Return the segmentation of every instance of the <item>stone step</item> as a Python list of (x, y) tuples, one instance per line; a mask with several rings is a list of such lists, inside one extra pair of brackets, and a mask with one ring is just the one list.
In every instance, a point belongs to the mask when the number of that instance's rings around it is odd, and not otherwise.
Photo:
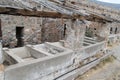
[(84, 42), (91, 43), (91, 44), (95, 44), (96, 42), (97, 41), (86, 40), (85, 38)]
[(96, 39), (89, 37), (85, 37), (85, 39), (89, 40), (96, 41)]

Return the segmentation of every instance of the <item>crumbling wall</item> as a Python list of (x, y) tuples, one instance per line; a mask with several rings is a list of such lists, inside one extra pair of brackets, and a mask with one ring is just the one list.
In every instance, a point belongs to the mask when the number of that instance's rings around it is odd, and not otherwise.
[[(120, 23), (119, 23), (113, 22), (115, 23), (110, 23), (108, 24), (109, 30), (109, 35), (112, 34), (119, 34), (120, 32)], [(111, 29), (112, 27), (112, 31)], [(117, 29), (117, 30), (116, 31), (116, 29)]]
[(86, 24), (84, 22), (75, 20), (74, 22), (73, 20), (71, 21), (66, 23), (67, 25), (67, 29), (66, 34), (65, 45), (64, 43), (65, 47), (75, 50), (79, 49), (83, 46), (83, 42), (85, 34)]
[(107, 24), (100, 23), (96, 22), (92, 22), (89, 27), (92, 32), (93, 32), (93, 36), (97, 36), (106, 37), (106, 32), (108, 32), (109, 27), (108, 29)]
[(108, 28), (109, 32), (108, 42), (108, 46), (112, 46), (119, 43), (120, 41), (120, 35), (119, 37), (120, 31), (120, 23), (114, 23), (116, 22), (109, 24), (108, 23), (109, 30)]
[(57, 77), (63, 74), (69, 70), (68, 68), (71, 64), (72, 66), (73, 60), (73, 53), (71, 50), (68, 55), (68, 53), (66, 53), (59, 56), (49, 57), (48, 57), (44, 59), (39, 59), (34, 61), (30, 61), (30, 63), (26, 62), (24, 63), (20, 63), (16, 65), (11, 66), (5, 70), (5, 76), (4, 76), (5, 78), (3, 79), (8, 80), (53, 80)]
[(64, 38), (63, 34), (64, 28), (63, 20), (61, 19), (44, 18), (34, 17), (27, 17), (21, 16), (5, 15), (0, 15), (1, 20), (2, 32), (3, 45), (7, 47), (15, 47), (17, 45), (16, 32), (16, 27), (24, 27), (24, 37), (23, 37), (25, 45), (26, 44), (40, 44), (42, 42), (47, 42), (45, 41), (53, 42), (58, 41)]
[[(117, 43), (115, 42), (119, 42), (119, 38), (120, 38), (119, 36), (116, 36), (119, 35), (120, 31), (120, 26), (119, 28), (120, 24), (120, 23), (115, 23), (117, 22), (111, 23), (107, 23), (105, 24), (94, 22), (89, 26), (91, 27), (89, 27), (91, 31), (92, 31), (94, 36), (98, 36), (99, 40), (103, 39), (102, 38), (107, 40), (108, 41), (108, 45), (111, 45)], [(115, 35), (115, 34), (116, 34), (116, 35)]]
[[(119, 28), (120, 24), (120, 23), (115, 23), (117, 22), (111, 23), (107, 23), (105, 24), (96, 22), (92, 22), (88, 28), (90, 28), (90, 29), (93, 33), (94, 36), (98, 35), (102, 37), (105, 37), (110, 35), (111, 34), (118, 34), (120, 33), (120, 26)], [(112, 28), (112, 31), (110, 33), (110, 29)], [(115, 33), (115, 29), (116, 31), (116, 33)], [(117, 31), (116, 29), (117, 28)]]
[[(4, 79), (7, 80), (59, 80), (57, 79), (61, 80), (64, 80), (65, 76), (63, 79), (58, 79), (68, 74), (69, 76), (66, 77), (68, 77), (70, 76), (73, 71), (75, 75), (77, 72), (75, 71), (82, 68), (82, 67), (87, 65), (88, 63), (96, 61), (99, 58), (103, 56), (104, 51), (100, 51), (103, 50), (104, 50), (105, 46), (105, 42), (101, 42), (90, 46), (85, 47), (76, 51), (73, 51), (66, 48), (63, 48), (61, 45), (61, 48), (57, 47), (59, 49), (64, 49), (65, 51), (65, 52), (58, 54), (53, 55), (55, 56), (49, 56), (43, 59), (44, 58), (35, 59), (29, 62), (30, 63), (26, 62), (22, 62), (15, 65), (12, 65), (6, 68), (5, 70)], [(56, 45), (57, 44), (53, 45), (51, 45), (55, 47)], [(41, 51), (39, 48), (39, 52), (41, 53)], [(51, 44), (50, 42), (49, 44)], [(49, 48), (51, 48), (50, 46)], [(48, 52), (47, 54), (49, 54)], [(99, 57), (98, 55), (99, 53)], [(86, 68), (85, 69), (86, 71)]]
[[(42, 42), (56, 42), (60, 40), (64, 39), (64, 31), (66, 31), (64, 30), (65, 29), (65, 22), (64, 23), (62, 19), (47, 19), (47, 20), (44, 20), (44, 22), (43, 22), (43, 26), (42, 26)], [(66, 21), (64, 20), (64, 21)]]
[(2, 34), (3, 42), (4, 46), (12, 46), (12, 47), (16, 46), (16, 27), (24, 27), (24, 36), (25, 44), (31, 43), (31, 42), (33, 43), (35, 42), (40, 43), (41, 41), (41, 31), (40, 22), (40, 18), (28, 17), (17, 16), (7, 15), (0, 15), (2, 28)]
[(119, 10), (112, 8), (108, 7), (98, 4), (95, 3), (88, 0), (81, 0), (83, 1), (79, 0), (78, 1), (80, 8), (86, 10), (88, 12), (94, 12), (100, 14), (104, 16), (106, 16), (120, 20), (120, 15), (119, 17), (120, 14), (120, 10)]

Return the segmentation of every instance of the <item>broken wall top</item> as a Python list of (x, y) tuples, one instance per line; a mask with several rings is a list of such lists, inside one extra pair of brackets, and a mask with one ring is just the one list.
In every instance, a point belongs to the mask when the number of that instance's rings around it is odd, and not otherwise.
[[(82, 10), (76, 5), (74, 5), (69, 2), (66, 3), (66, 5), (62, 4), (60, 1), (56, 0), (11, 0), (13, 1), (7, 0), (1, 0), (0, 3), (0, 7), (4, 7), (19, 9), (19, 8), (21, 9), (25, 9), (30, 10), (29, 14), (27, 12), (28, 17), (29, 15), (30, 14), (31, 16), (31, 12), (33, 16), (34, 15), (37, 15), (37, 17), (40, 17), (40, 15), (38, 15), (37, 11), (41, 11), (41, 5), (45, 7), (46, 10), (52, 11), (56, 12), (55, 15), (57, 14), (57, 16), (60, 12), (61, 17), (64, 16), (64, 13), (66, 17), (71, 19), (73, 18), (83, 20), (97, 21), (100, 22), (107, 22), (111, 21), (110, 22), (114, 21), (114, 20), (108, 17), (100, 15), (95, 13), (89, 12), (89, 13), (84, 10)], [(25, 10), (21, 11), (18, 10), (18, 13), (17, 12), (16, 10), (14, 13), (14, 9), (11, 14), (15, 14), (13, 15), (18, 14), (25, 14), (24, 16), (26, 15), (26, 11)], [(6, 12), (4, 11), (0, 13), (4, 13), (4, 12), (8, 14), (9, 14), (9, 10)], [(43, 12), (39, 13), (42, 14), (43, 14)], [(42, 9), (43, 11), (45, 10), (43, 9)], [(11, 8), (10, 11), (12, 10)], [(32, 12), (37, 12), (35, 13)]]

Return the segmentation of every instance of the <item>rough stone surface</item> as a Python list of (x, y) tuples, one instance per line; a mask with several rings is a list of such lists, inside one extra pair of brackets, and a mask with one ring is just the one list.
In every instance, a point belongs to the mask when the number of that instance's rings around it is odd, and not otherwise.
[(40, 21), (39, 21), (40, 19), (39, 18), (29, 17), (16, 16), (8, 15), (0, 15), (2, 27), (3, 42), (4, 46), (16, 46), (16, 41), (17, 43), (16, 38), (16, 27), (24, 27), (24, 39), (26, 43), (28, 43), (32, 42), (34, 43), (35, 41), (34, 39), (35, 37), (38, 42), (39, 44), (40, 42), (40, 40), (39, 40), (41, 37), (40, 33), (41, 33)]
[(52, 42), (56, 42), (60, 40), (64, 39), (64, 35), (65, 29), (64, 31), (65, 26), (65, 22), (62, 22), (66, 20), (58, 19), (46, 19), (44, 23), (43, 24), (42, 31), (41, 29), (42, 34), (41, 32), (42, 36), (42, 40), (41, 38), (42, 42), (47, 42), (45, 41)]
[[(24, 37), (23, 37), (25, 44), (38, 44), (42, 42), (40, 41), (51, 41), (49, 42), (53, 41), (51, 42), (55, 41), (58, 41), (62, 39), (63, 39), (63, 29), (65, 29), (61, 26), (63, 25), (62, 22), (59, 22), (63, 20), (52, 19), (48, 19), (50, 20), (44, 18), (44, 19), (33, 17), (26, 17), (20, 16), (4, 15), (0, 15), (1, 21), (2, 31), (3, 45), (8, 47), (12, 47), (12, 48), (16, 46), (17, 42), (16, 35), (16, 27), (24, 27)], [(41, 24), (41, 20), (43, 21)]]
[(97, 4), (93, 2), (91, 2), (88, 0), (81, 0), (83, 1), (80, 0), (76, 1), (80, 3), (79, 4), (80, 8), (86, 10), (88, 12), (90, 12), (100, 14), (104, 16), (110, 17), (115, 19), (120, 20), (120, 15), (119, 17), (120, 13), (120, 10), (115, 9), (101, 5)]
[(71, 22), (73, 21), (69, 22), (68, 21), (67, 26), (66, 36), (65, 43), (65, 47), (75, 50), (80, 49), (82, 47), (84, 38), (85, 36), (84, 37), (86, 26), (87, 25), (80, 21), (75, 21)]

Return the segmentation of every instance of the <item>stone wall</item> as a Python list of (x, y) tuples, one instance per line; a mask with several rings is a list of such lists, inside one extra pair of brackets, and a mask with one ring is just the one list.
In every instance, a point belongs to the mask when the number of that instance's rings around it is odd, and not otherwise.
[(76, 50), (80, 49), (83, 45), (83, 42), (85, 35), (86, 24), (84, 22), (76, 20), (75, 21), (71, 20), (72, 21), (65, 23), (67, 24), (67, 28), (65, 42), (65, 47), (75, 50)]
[(42, 42), (46, 42), (46, 41), (50, 42), (54, 42), (64, 39), (64, 37), (65, 33), (64, 35), (65, 29), (65, 21), (67, 20), (55, 19), (48, 19), (50, 20), (46, 20), (43, 24), (42, 31)]
[[(16, 27), (24, 27), (24, 37), (23, 37), (25, 45), (26, 44), (37, 44), (41, 43), (41, 40), (53, 42), (54, 41), (58, 41), (63, 38), (60, 36), (62, 35), (61, 30), (63, 30), (62, 27), (63, 29), (62, 24), (61, 19), (57, 20), (59, 19), (50, 19), (46, 18), (32, 17), (15, 16), (11, 15), (0, 15), (2, 29), (2, 33), (3, 45), (7, 47), (15, 47), (17, 43), (16, 34)], [(41, 29), (44, 28), (44, 32), (45, 31), (43, 35), (42, 33), (42, 39), (41, 36)]]
[[(89, 63), (96, 61), (99, 58), (103, 56), (103, 52), (104, 54), (104, 56), (108, 54), (104, 49), (105, 47), (105, 42), (103, 41), (104, 42), (97, 43), (83, 48), (76, 51), (75, 51), (65, 48), (64, 47), (60, 45), (56, 45), (56, 43), (47, 43), (47, 44), (49, 47), (49, 49), (52, 49), (52, 47), (55, 49), (64, 50), (61, 54), (61, 52), (57, 54), (53, 54), (54, 56), (48, 55), (52, 53), (50, 51), (49, 53), (47, 49), (44, 51), (39, 48), (39, 52), (37, 49), (39, 47), (35, 48), (35, 46), (31, 47), (31, 49), (37, 50), (38, 54), (39, 55), (44, 54), (48, 56), (47, 57), (35, 59), (34, 60), (30, 60), (28, 64), (28, 61), (17, 63), (19, 64), (11, 65), (4, 70), (4, 79), (7, 80), (65, 80), (63, 79), (58, 79), (61, 78), (63, 76), (68, 74), (69, 76), (72, 72), (73, 70), (74, 74), (76, 74), (76, 70), (81, 68)], [(16, 53), (16, 49), (9, 49), (10, 53), (14, 50)], [(5, 51), (9, 56), (8, 52), (9, 54), (8, 50), (5, 50)], [(17, 57), (13, 57), (14, 59), (19, 57), (18, 55)], [(97, 56), (98, 54), (100, 55), (99, 57)], [(56, 42), (60, 44), (62, 43)], [(86, 69), (87, 68), (83, 69), (86, 70)], [(100, 51), (103, 50), (105, 51)], [(16, 54), (11, 54), (14, 55)], [(41, 45), (43, 45), (42, 43)], [(20, 51), (20, 48), (19, 49)]]
[[(108, 25), (109, 29), (109, 34), (116, 34), (120, 33), (120, 23), (114, 23), (116, 22), (112, 23)], [(112, 27), (112, 31), (111, 29)], [(110, 33), (110, 31), (111, 31), (111, 32)]]
[(112, 34), (115, 34), (115, 30), (117, 27), (117, 31), (116, 34), (119, 33), (120, 33), (120, 26), (119, 28), (120, 24), (120, 23), (108, 23), (104, 24), (95, 22), (92, 22), (89, 27), (91, 31), (93, 31), (94, 36), (95, 35), (99, 35), (104, 36), (106, 32), (109, 36), (110, 34), (110, 28), (112, 28)]
[(107, 26), (107, 24), (100, 23), (94, 22), (92, 22), (89, 27), (92, 32), (93, 32), (93, 36), (97, 36), (106, 37), (106, 32), (109, 32), (108, 28), (109, 29)]
[(36, 42), (38, 43), (42, 42), (40, 41), (41, 39), (41, 31), (40, 22), (40, 18), (28, 17), (17, 16), (7, 15), (0, 15), (1, 21), (2, 30), (2, 34), (3, 42), (4, 46), (9, 46), (13, 47), (16, 46), (16, 27), (24, 27), (24, 36), (25, 44), (32, 43), (30, 42), (34, 43)]

